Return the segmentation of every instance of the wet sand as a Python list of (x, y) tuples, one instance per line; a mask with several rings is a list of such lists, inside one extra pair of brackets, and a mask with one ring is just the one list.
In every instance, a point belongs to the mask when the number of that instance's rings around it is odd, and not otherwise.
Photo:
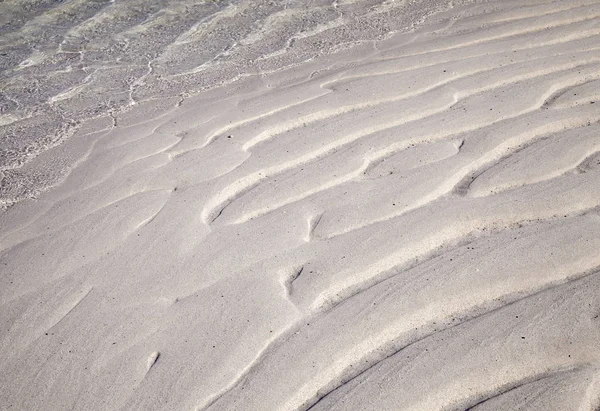
[[(600, 405), (600, 110), (600, 2), (594, 1), (512, 1), (421, 3), (346, 1), (276, 4), (199, 2), (185, 14), (180, 3), (145, 11), (131, 6), (125, 51), (114, 51), (140, 76), (115, 74), (123, 67), (97, 63), (89, 82), (63, 84), (47, 99), (5, 93), (20, 104), (2, 115), (6, 137), (20, 130), (34, 142), (6, 148), (2, 194), (6, 210), (0, 214), (0, 409), (387, 410), (597, 410)], [(106, 26), (102, 12), (128, 16), (118, 2), (87, 10), (92, 16), (69, 31), (98, 27), (98, 43)], [(70, 70), (88, 72), (93, 48), (88, 44)], [(173, 35), (146, 57), (134, 47), (150, 51), (159, 27)], [(239, 25), (219, 43), (215, 34), (226, 20)], [(51, 60), (29, 58), (31, 70), (47, 70)], [(9, 71), (11, 86), (36, 76)], [(97, 106), (110, 95), (122, 97), (114, 106)], [(56, 13), (42, 10), (36, 18), (40, 24)], [(38, 128), (57, 140), (40, 142)], [(96, 59), (109, 59), (106, 49), (98, 48)], [(173, 25), (184, 14), (190, 22)]]

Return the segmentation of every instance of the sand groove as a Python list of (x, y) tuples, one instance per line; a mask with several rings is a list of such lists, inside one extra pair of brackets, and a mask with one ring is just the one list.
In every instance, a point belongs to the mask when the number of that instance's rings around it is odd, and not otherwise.
[[(307, 392), (330, 392), (333, 381), (339, 381), (340, 386), (357, 376), (386, 358), (414, 343), (445, 329), (496, 310), (520, 300), (530, 298), (542, 292), (597, 273), (599, 260), (593, 260), (585, 271), (569, 275), (565, 278), (551, 281), (526, 291), (520, 291), (503, 295), (490, 295), (488, 300), (474, 302), (472, 306), (464, 305), (470, 297), (463, 296), (460, 310), (452, 313), (452, 301), (438, 301), (446, 309), (430, 311), (444, 317), (431, 318), (428, 323), (413, 321), (411, 317), (405, 315), (402, 322), (396, 325), (397, 331), (392, 331), (393, 327), (383, 327), (372, 324), (368, 327), (374, 335), (364, 335), (365, 341), (361, 343), (351, 336), (361, 333), (361, 321), (375, 321), (382, 322), (381, 318), (388, 318), (392, 321), (399, 321), (392, 316), (385, 315), (386, 310), (390, 313), (402, 312), (409, 313), (407, 309), (401, 310), (397, 305), (410, 303), (401, 299), (390, 298), (395, 287), (393, 283), (400, 284), (405, 276), (414, 277), (410, 273), (414, 271), (425, 273), (431, 272), (431, 263), (437, 263), (441, 269), (448, 272), (437, 273), (438, 281), (443, 281), (454, 269), (451, 262), (448, 268), (441, 265), (452, 258), (447, 255), (442, 255), (413, 269), (399, 273), (398, 277), (390, 279), (366, 290), (371, 296), (357, 294), (343, 303), (333, 307), (331, 311), (308, 320), (310, 326), (304, 327), (299, 337), (297, 330), (270, 352), (270, 356), (265, 357), (256, 367), (255, 374), (263, 377), (256, 380), (256, 384), (274, 384), (279, 379), (294, 378), (283, 376), (284, 370), (279, 371), (263, 363), (272, 361), (276, 362), (282, 358), (295, 358), (299, 362), (318, 358), (322, 361), (330, 362), (325, 369), (317, 369), (310, 380), (313, 385), (334, 369), (338, 368), (338, 375), (332, 378), (332, 382), (322, 385), (329, 388), (320, 388), (307, 389)], [(331, 359), (319, 356), (315, 351), (331, 352), (328, 345), (338, 345), (338, 340), (351, 339), (359, 346), (350, 352), (361, 356), (356, 359), (347, 352), (341, 352)], [(465, 250), (486, 248), (483, 244), (488, 241), (501, 245), (503, 238), (510, 238), (515, 234), (502, 233), (498, 238), (493, 237), (481, 243), (473, 242), (447, 253), (456, 255)], [(251, 393), (263, 392), (259, 387), (252, 388), (254, 374), (250, 373), (246, 381), (238, 382), (238, 388), (243, 387)], [(327, 342), (313, 343), (306, 343), (304, 334), (312, 335), (315, 339), (323, 337), (321, 333), (315, 333), (315, 329), (322, 330), (329, 335)], [(433, 289), (438, 285), (430, 282), (435, 279), (427, 279), (416, 276), (416, 280), (425, 284)], [(421, 300), (418, 296), (413, 294), (404, 286), (397, 291), (403, 294), (409, 293), (411, 300)], [(303, 400), (301, 394), (296, 405), (290, 403), (281, 407), (294, 410)], [(532, 237), (525, 237), (527, 242), (535, 243), (541, 240), (536, 234)], [(419, 306), (415, 305), (417, 315), (423, 317), (428, 316)], [(413, 325), (418, 325), (419, 331), (415, 331), (416, 337), (409, 337)], [(273, 380), (262, 381), (267, 372), (274, 373)], [(298, 384), (292, 382), (284, 385), (288, 389), (298, 389)], [(529, 248), (522, 243), (514, 252), (520, 253)], [(263, 398), (253, 399), (246, 394), (245, 401), (267, 401)], [(552, 230), (559, 236), (564, 235), (558, 225)], [(499, 251), (492, 251), (488, 256), (490, 263)], [(380, 293), (386, 294), (386, 299), (372, 297)], [(373, 313), (363, 312), (372, 304)], [(331, 332), (336, 329), (345, 330), (339, 333)], [(406, 338), (417, 338), (413, 341), (406, 342)], [(342, 368), (336, 363), (343, 359)], [(462, 299), (454, 293), (451, 298)], [(577, 224), (568, 223), (572, 228), (576, 228)], [(533, 261), (528, 263), (535, 267), (537, 262)], [(312, 354), (302, 352), (302, 350), (311, 350)], [(409, 287), (419, 289), (418, 285), (414, 284)], [(595, 229), (590, 229), (590, 235), (594, 235)], [(350, 347), (340, 344), (347, 351)], [(576, 238), (580, 233), (574, 232), (572, 233)], [(582, 244), (587, 243), (586, 239), (581, 239)], [(527, 271), (527, 267), (522, 267), (523, 272)], [(233, 406), (225, 404), (225, 408)], [(440, 286), (439, 289), (449, 290)], [(424, 296), (428, 293), (423, 289)], [(517, 255), (511, 255), (515, 260)], [(503, 272), (500, 267), (498, 273)], [(537, 267), (543, 271), (542, 266)], [(586, 218), (590, 222), (594, 220)], [(236, 398), (235, 394), (231, 397)]]
[(369, 0), (300, 2), (242, 1), (36, 2), (0, 2), (0, 68), (7, 77), (0, 101), (0, 203), (13, 206), (0, 213), (0, 395), (1, 409), (244, 410), (427, 410), (596, 409), (600, 384), (600, 275), (600, 3), (595, 0), (479, 0), (400, 2)]

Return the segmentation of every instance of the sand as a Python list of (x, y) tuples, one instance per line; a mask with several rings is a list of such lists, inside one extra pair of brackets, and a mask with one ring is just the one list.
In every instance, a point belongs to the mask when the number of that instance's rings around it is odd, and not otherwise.
[[(213, 21), (189, 17), (191, 28), (174, 32), (172, 41), (134, 83), (126, 84), (123, 103), (92, 116), (81, 99), (102, 95), (98, 88), (81, 95), (73, 83), (39, 106), (35, 127), (52, 130), (56, 103), (63, 101), (74, 127), (48, 140), (35, 140), (28, 158), (16, 147), (3, 170), (3, 210), (0, 217), (0, 409), (29, 410), (591, 410), (600, 410), (600, 21), (600, 2), (594, 0), (447, 2), (339, 1), (266, 9), (260, 28), (240, 35), (230, 52), (199, 64), (204, 31)], [(210, 13), (211, 19), (231, 19), (244, 28), (243, 12), (263, 10), (233, 2)], [(242, 76), (234, 74), (262, 42), (263, 70)], [(7, 131), (21, 127), (18, 110), (2, 117)], [(150, 19), (127, 31), (134, 38), (155, 20)], [(153, 18), (174, 21), (173, 13), (151, 10)], [(297, 30), (303, 15), (313, 26)], [(293, 36), (276, 37), (292, 26)], [(317, 40), (325, 45), (314, 55)]]

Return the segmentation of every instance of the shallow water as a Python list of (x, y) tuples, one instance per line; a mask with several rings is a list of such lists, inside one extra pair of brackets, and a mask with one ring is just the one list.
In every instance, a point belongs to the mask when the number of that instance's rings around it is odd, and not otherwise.
[[(600, 253), (600, 54), (600, 0), (495, 0), (460, 5), (430, 16), (417, 29), (401, 34), (437, 6), (426, 2), (287, 3), (247, 2), (197, 5), (197, 15), (168, 4), (127, 14), (133, 2), (106, 4), (94, 19), (75, 30), (80, 43), (71, 62), (56, 63), (64, 54), (59, 35), (45, 53), (25, 50), (12, 67), (27, 59), (27, 67), (7, 71), (12, 98), (22, 100), (5, 114), (33, 113), (30, 120), (6, 120), (5, 130), (13, 129), (14, 163), (3, 182), (6, 204), (31, 195), (0, 215), (0, 408), (114, 410), (428, 410), (600, 409)], [(56, 9), (86, 5), (72, 1), (57, 4)], [(40, 12), (39, 26), (57, 11)], [(56, 30), (38, 30), (36, 40)]]
[(40, 192), (59, 183), (79, 158), (60, 155), (37, 166), (22, 167), (44, 152), (83, 132), (82, 127), (91, 119), (106, 119), (84, 129), (89, 130), (117, 126), (119, 117), (140, 102), (171, 97), (182, 100), (199, 91), (251, 76), (259, 76), (304, 62), (367, 41), (382, 39), (396, 32), (408, 30), (434, 11), (444, 7), (446, 1), (342, 0), (269, 0), (104, 1), (100, 0), (46, 1), (15, 0), (0, 2), (0, 179), (0, 209), (24, 198), (36, 197)]

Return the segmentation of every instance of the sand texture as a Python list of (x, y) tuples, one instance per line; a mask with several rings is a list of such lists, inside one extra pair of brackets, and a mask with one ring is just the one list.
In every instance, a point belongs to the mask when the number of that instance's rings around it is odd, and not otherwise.
[[(0, 410), (477, 410), (600, 410), (600, 4), (599, 0), (447, 2), (313, 1), (314, 16), (298, 12), (298, 1), (277, 12), (266, 10), (261, 25), (237, 39), (230, 54), (214, 58), (209, 69), (199, 64), (204, 20), (173, 37), (153, 63), (139, 62), (142, 79), (125, 86), (122, 106), (95, 117), (77, 90), (61, 91), (37, 111), (47, 116), (35, 126), (50, 130), (54, 116), (68, 116), (77, 126), (24, 161), (16, 148), (3, 174), (5, 211), (0, 214)], [(235, 13), (263, 11), (232, 2), (210, 18), (245, 22)], [(303, 19), (318, 23), (287, 38), (280, 33)], [(131, 39), (154, 21), (150, 18), (127, 30)], [(252, 56), (254, 45), (278, 41), (288, 39)], [(264, 69), (240, 77), (243, 62), (258, 67)], [(5, 127), (17, 127), (21, 122), (4, 115)], [(151, 11), (161, 25), (170, 14)], [(314, 54), (317, 39), (328, 50)], [(96, 76), (89, 84), (108, 84)], [(202, 90), (202, 80), (217, 85)], [(77, 31), (92, 30), (82, 22)]]

